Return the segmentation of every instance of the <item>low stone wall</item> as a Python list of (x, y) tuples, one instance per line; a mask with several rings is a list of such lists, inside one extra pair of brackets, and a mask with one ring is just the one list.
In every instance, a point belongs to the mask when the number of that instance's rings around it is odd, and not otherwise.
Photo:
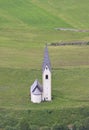
[(79, 29), (67, 28), (55, 28), (55, 30), (65, 31), (69, 31), (78, 32), (89, 32), (89, 30)]
[(48, 44), (51, 46), (59, 46), (72, 45), (89, 45), (89, 40), (88, 42), (84, 42), (80, 41), (81, 42), (77, 41), (79, 42), (57, 42), (53, 43), (55, 42)]

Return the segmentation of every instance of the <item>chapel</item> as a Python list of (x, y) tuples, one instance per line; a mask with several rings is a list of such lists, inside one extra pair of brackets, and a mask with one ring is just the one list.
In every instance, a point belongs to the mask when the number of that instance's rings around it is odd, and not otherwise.
[(37, 79), (35, 80), (33, 84), (32, 84), (30, 88), (31, 102), (36, 103), (41, 103), (43, 101), (51, 101), (52, 97), (51, 96), (51, 65), (48, 51), (48, 47), (46, 45), (44, 52), (44, 57), (42, 67), (42, 86)]

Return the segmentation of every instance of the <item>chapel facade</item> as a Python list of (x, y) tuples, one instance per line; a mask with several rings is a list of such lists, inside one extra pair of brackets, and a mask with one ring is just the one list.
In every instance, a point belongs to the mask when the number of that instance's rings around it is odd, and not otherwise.
[(46, 45), (44, 52), (44, 57), (42, 67), (42, 85), (39, 83), (37, 79), (36, 79), (30, 88), (31, 102), (36, 103), (41, 103), (43, 101), (51, 101), (52, 98), (51, 93), (51, 65), (48, 51), (48, 47)]

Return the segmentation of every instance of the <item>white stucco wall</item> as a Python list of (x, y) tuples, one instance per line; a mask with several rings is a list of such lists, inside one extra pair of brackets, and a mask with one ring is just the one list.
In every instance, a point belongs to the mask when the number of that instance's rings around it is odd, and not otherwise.
[[(43, 89), (42, 100), (51, 101), (51, 73), (48, 67), (46, 65), (46, 67), (43, 73)], [(48, 79), (46, 79), (46, 75), (48, 75)]]
[(34, 103), (40, 103), (42, 100), (42, 95), (37, 95), (31, 94), (31, 101)]

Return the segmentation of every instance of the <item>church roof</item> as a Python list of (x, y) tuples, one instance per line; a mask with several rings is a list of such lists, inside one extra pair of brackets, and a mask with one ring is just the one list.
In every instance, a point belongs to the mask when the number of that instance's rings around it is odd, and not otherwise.
[(42, 94), (42, 85), (37, 81), (39, 80), (35, 80), (31, 87), (31, 93), (35, 94), (33, 95), (38, 95)]
[(51, 65), (49, 57), (48, 49), (46, 45), (44, 53), (44, 58), (42, 67), (42, 71), (44, 71), (46, 66), (46, 64), (51, 72)]

